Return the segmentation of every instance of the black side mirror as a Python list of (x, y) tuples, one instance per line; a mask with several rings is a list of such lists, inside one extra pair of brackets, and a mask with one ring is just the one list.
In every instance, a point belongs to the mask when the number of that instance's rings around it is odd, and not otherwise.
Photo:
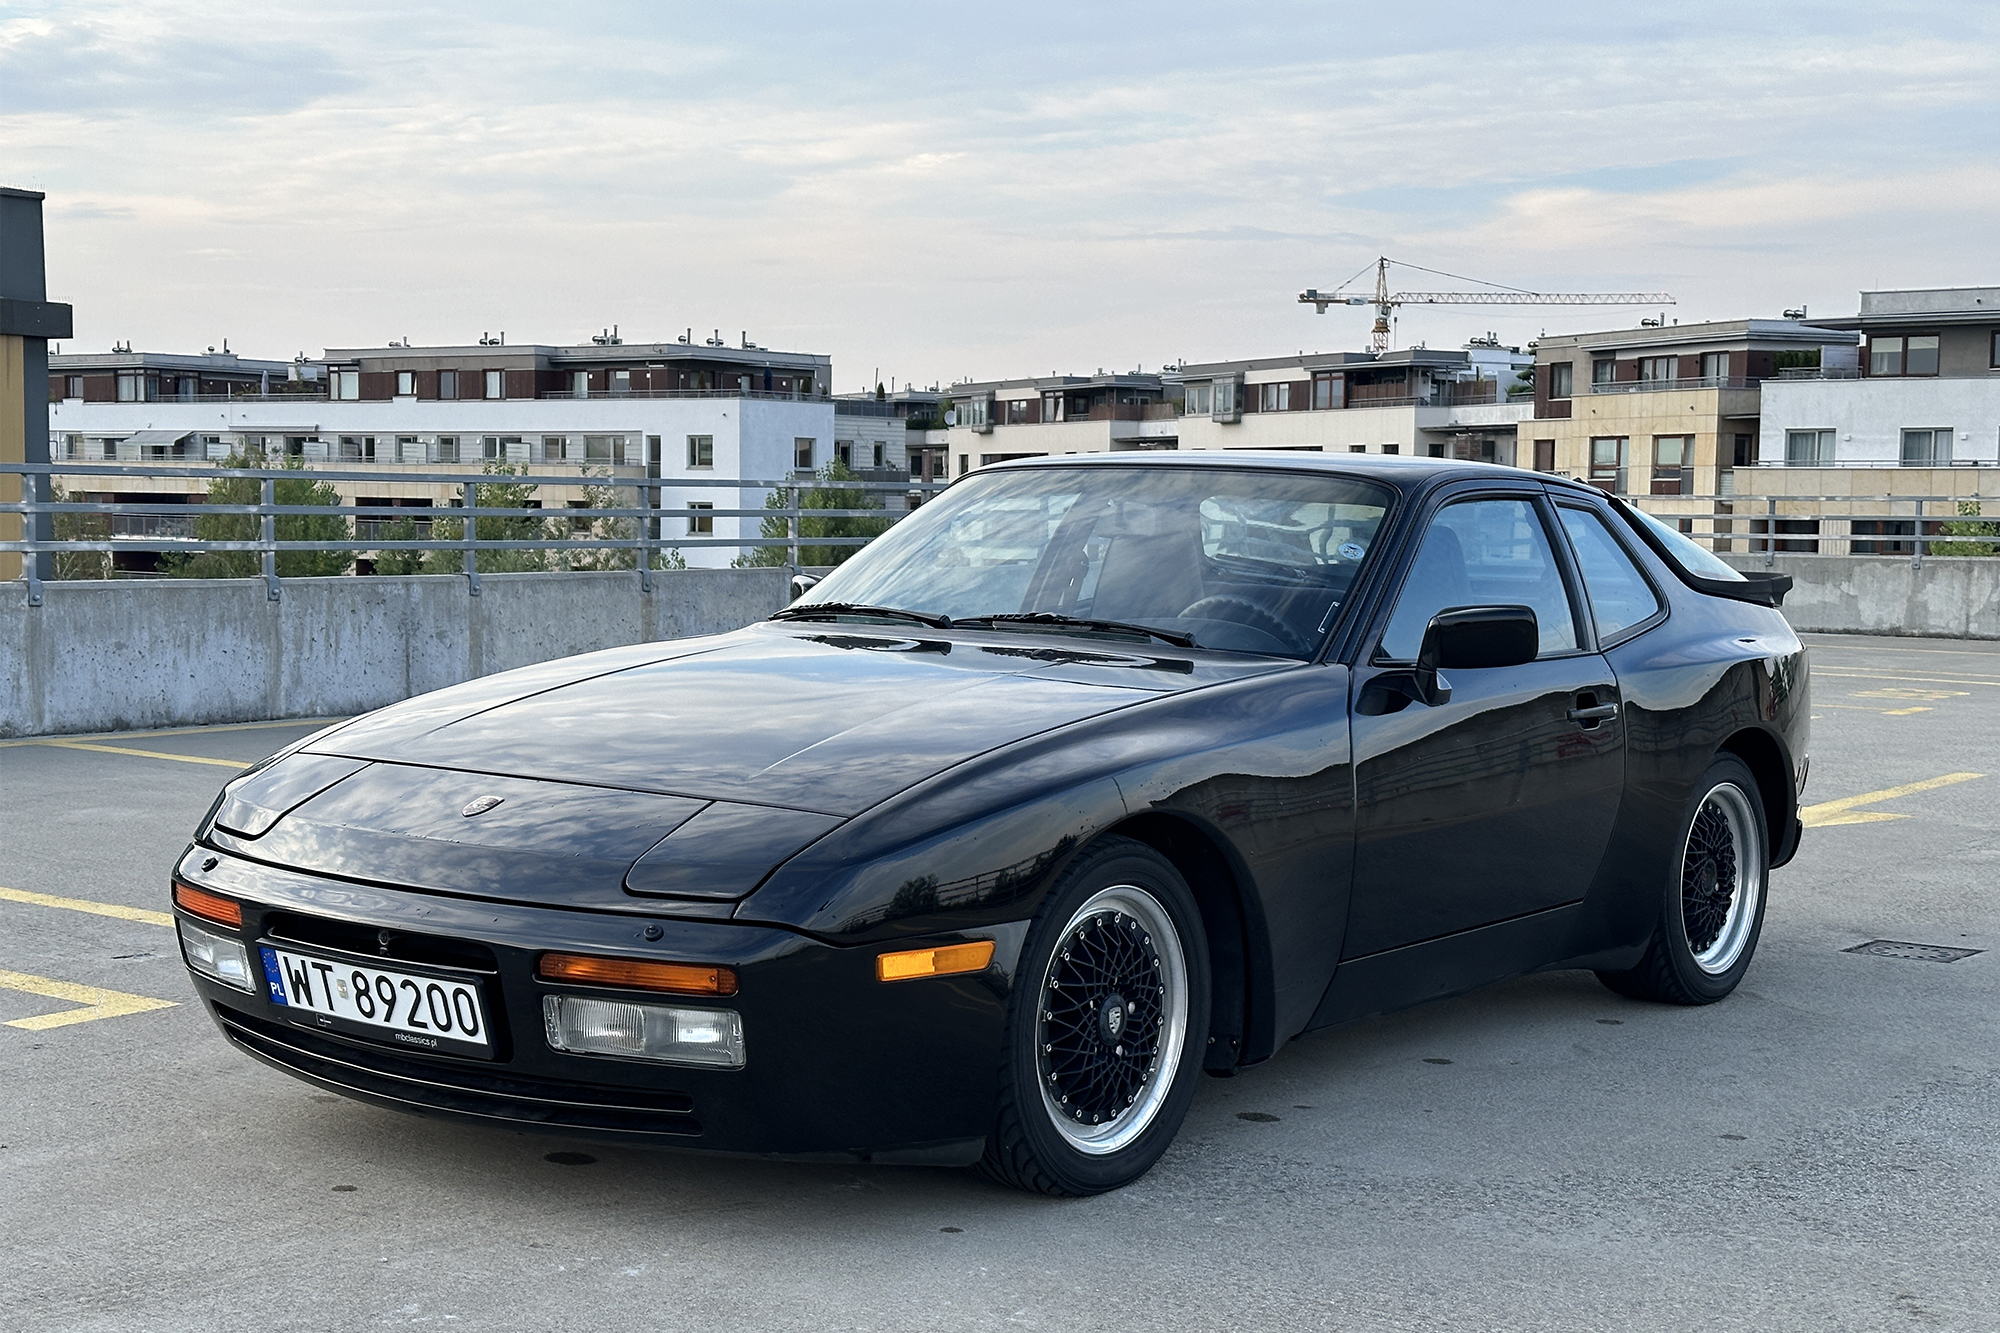
[(1521, 665), (1535, 660), (1539, 652), (1539, 627), (1534, 611), (1525, 605), (1457, 607), (1439, 612), (1427, 625), (1414, 673), (1419, 700), (1432, 707), (1449, 701), (1452, 687), (1440, 677), (1439, 671), (1453, 669), (1480, 669)]
[(804, 595), (820, 582), (820, 576), (801, 574), (794, 574), (790, 581), (791, 595), (793, 602)]

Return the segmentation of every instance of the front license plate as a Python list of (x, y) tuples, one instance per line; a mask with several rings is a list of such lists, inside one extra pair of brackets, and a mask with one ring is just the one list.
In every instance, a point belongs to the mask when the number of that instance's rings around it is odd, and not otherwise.
[(294, 1019), (315, 1026), (347, 1030), (415, 1049), (492, 1057), (493, 1050), (479, 986), (471, 982), (360, 964), (262, 945), (261, 952), (269, 1000), (294, 1011)]

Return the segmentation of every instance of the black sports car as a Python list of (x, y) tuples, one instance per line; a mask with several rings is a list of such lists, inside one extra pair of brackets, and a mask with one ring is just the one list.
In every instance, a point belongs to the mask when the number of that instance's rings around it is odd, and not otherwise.
[(1066, 1195), (1109, 1190), (1147, 1171), (1177, 1132), (1197, 1077), (1268, 1059), (1292, 1035), (1544, 968), (1589, 968), (1621, 994), (1687, 1005), (1722, 999), (1745, 975), (1761, 930), (1768, 873), (1796, 850), (1809, 718), (1806, 654), (1777, 608), (1787, 581), (1739, 574), (1678, 532), (1587, 486), (1512, 468), (1379, 458), (1149, 454), (1048, 459), (994, 466), (962, 479), (769, 620), (726, 635), (612, 650), (516, 670), (419, 697), (320, 732), (229, 784), (173, 873), (181, 941), (197, 987), (230, 1042), (321, 1087), (396, 1109), (568, 1133), (800, 1158), (971, 1164), (1012, 1185)]

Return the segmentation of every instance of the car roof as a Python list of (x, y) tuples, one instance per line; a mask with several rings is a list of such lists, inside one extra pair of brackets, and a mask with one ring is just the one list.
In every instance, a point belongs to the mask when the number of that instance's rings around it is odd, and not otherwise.
[(1153, 451), (1054, 455), (1001, 461), (981, 467), (976, 473), (1068, 466), (1128, 468), (1190, 468), (1211, 467), (1258, 470), (1327, 472), (1379, 480), (1408, 493), (1459, 480), (1538, 481), (1585, 496), (1602, 496), (1598, 489), (1567, 478), (1507, 465), (1414, 456), (1367, 454), (1324, 454), (1304, 451), (1233, 450)]

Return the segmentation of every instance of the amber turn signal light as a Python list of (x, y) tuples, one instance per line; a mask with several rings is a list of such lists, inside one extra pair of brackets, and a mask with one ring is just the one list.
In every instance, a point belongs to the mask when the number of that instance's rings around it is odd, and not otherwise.
[(242, 925), (242, 908), (239, 902), (175, 881), (171, 890), (176, 906), (193, 915), (209, 921), (240, 929)]
[(982, 971), (991, 964), (995, 947), (993, 940), (984, 940), (929, 949), (910, 950), (880, 954), (877, 959), (877, 978), (884, 982)]
[(728, 996), (738, 992), (737, 976), (731, 968), (717, 966), (668, 963), (556, 953), (542, 954), (537, 964), (538, 979), (693, 995)]

